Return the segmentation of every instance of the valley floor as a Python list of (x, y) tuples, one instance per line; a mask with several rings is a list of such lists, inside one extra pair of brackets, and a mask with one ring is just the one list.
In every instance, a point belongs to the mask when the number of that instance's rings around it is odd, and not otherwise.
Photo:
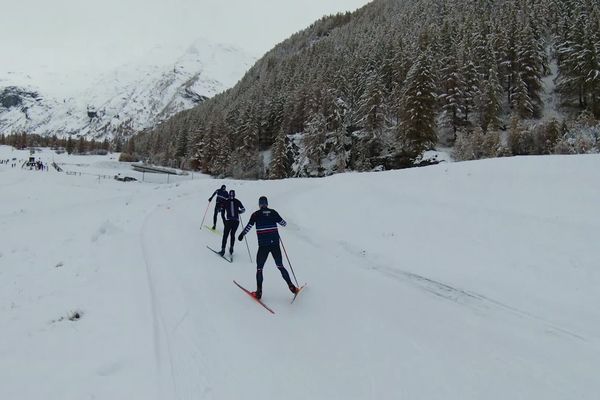
[[(600, 392), (600, 255), (598, 248), (600, 189), (600, 155), (528, 157), (442, 164), (425, 168), (379, 173), (350, 173), (327, 178), (259, 182), (216, 180), (200, 175), (179, 180), (123, 183), (97, 175), (134, 174), (110, 157), (57, 156), (47, 150), (37, 156), (83, 174), (71, 175), (54, 171), (29, 171), (0, 164), (0, 399), (231, 399), (250, 398), (295, 400), (300, 399), (597, 399)], [(298, 279), (310, 285), (292, 306), (290, 295), (271, 259), (266, 263), (263, 299), (277, 314), (267, 313), (231, 283), (234, 279), (253, 290), (255, 269), (243, 243), (237, 242), (234, 263), (228, 264), (205, 248), (220, 246), (220, 236), (199, 227), (210, 195), (222, 183), (233, 189), (249, 211), (255, 210), (258, 197), (264, 194), (290, 225), (280, 231)], [(28, 154), (0, 146), (0, 158), (25, 158)], [(256, 234), (248, 234), (253, 259), (256, 251)]]

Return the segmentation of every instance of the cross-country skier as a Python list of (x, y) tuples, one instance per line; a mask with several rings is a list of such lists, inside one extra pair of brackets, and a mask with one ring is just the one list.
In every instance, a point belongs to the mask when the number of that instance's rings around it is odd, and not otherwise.
[(228, 198), (228, 194), (226, 190), (226, 186), (222, 185), (220, 189), (216, 190), (209, 199), (210, 203), (216, 195), (216, 201), (213, 219), (213, 225), (212, 230), (216, 229), (217, 216), (220, 212), (224, 225), (225, 223), (224, 206)]
[(251, 229), (255, 223), (258, 241), (257, 264), (257, 272), (256, 274), (257, 288), (256, 292), (251, 292), (257, 299), (261, 299), (262, 293), (263, 273), (262, 271), (269, 254), (272, 254), (276, 264), (280, 271), (291, 292), (295, 294), (298, 292), (298, 288), (292, 283), (288, 272), (283, 265), (280, 244), (280, 237), (278, 231), (277, 225), (286, 226), (287, 224), (277, 211), (268, 208), (268, 199), (264, 196), (259, 197), (259, 210), (253, 213), (247, 225), (238, 238), (241, 242), (245, 236)]
[(225, 213), (224, 230), (220, 255), (224, 257), (228, 236), (230, 237), (230, 242), (229, 255), (233, 254), (235, 239), (235, 235), (240, 223), (240, 214), (244, 213), (245, 209), (241, 201), (236, 198), (234, 190), (230, 190), (229, 193), (228, 199), (225, 203)]

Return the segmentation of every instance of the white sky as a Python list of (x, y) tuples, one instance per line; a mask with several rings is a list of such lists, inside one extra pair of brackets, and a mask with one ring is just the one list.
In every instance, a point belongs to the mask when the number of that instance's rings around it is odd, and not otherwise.
[(274, 45), (324, 15), (342, 11), (351, 11), (369, 2), (368, 0), (84, 0), (0, 0), (0, 73), (5, 76), (8, 71), (30, 74), (38, 84), (43, 76), (59, 78), (67, 73), (72, 75), (85, 70), (92, 75), (109, 70), (138, 58), (157, 46), (164, 49), (185, 48), (197, 38), (206, 38), (214, 42), (234, 44), (259, 57)]

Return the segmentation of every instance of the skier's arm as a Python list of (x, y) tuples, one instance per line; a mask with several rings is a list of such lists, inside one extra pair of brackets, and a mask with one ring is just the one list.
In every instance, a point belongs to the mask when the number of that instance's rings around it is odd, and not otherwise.
[(217, 191), (215, 191), (209, 199), (209, 202), (211, 202), (213, 198), (217, 193)]
[(239, 239), (237, 240), (242, 241), (244, 237), (252, 228), (255, 223), (256, 217), (255, 218), (256, 213), (253, 213), (247, 225), (237, 238)]
[(237, 200), (239, 210), (239, 214), (243, 214), (245, 211), (245, 209), (242, 203), (240, 202), (242, 201)]
[(287, 224), (287, 222), (276, 212), (275, 218), (276, 216), (276, 222), (280, 225), (285, 227)]

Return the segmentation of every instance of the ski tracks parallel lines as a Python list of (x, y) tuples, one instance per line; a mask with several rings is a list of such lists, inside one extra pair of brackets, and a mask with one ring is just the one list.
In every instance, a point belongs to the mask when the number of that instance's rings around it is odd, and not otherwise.
[[(153, 317), (154, 345), (155, 358), (157, 365), (159, 392), (159, 396), (160, 400), (173, 398), (173, 396), (165, 396), (163, 392), (162, 373), (161, 334), (161, 327), (166, 336), (168, 334), (165, 328), (157, 298), (151, 265), (149, 261), (147, 243), (145, 238), (145, 234), (150, 217), (162, 206), (158, 205), (146, 216), (142, 225), (140, 236), (143, 257), (146, 270), (147, 282), (150, 298), (150, 304)], [(175, 380), (173, 370), (173, 365), (171, 351), (168, 337), (165, 337), (167, 346), (166, 350), (168, 355), (172, 388), (172, 392), (178, 399)]]

